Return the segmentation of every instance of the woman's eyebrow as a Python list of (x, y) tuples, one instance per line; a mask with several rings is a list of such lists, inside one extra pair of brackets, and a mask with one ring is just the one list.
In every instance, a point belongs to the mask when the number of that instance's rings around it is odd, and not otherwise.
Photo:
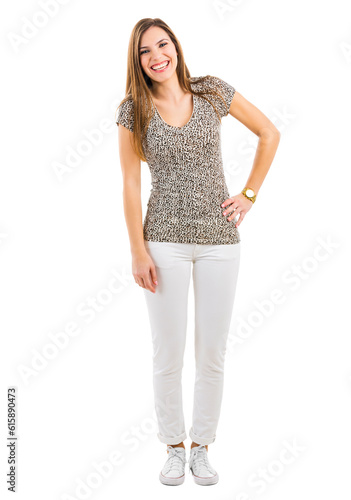
[[(165, 40), (169, 40), (166, 38), (164, 38), (160, 40), (154, 45), (156, 45), (162, 41)], [(147, 48), (149, 47), (147, 46), (142, 46), (144, 47), (140, 47), (140, 49)]]

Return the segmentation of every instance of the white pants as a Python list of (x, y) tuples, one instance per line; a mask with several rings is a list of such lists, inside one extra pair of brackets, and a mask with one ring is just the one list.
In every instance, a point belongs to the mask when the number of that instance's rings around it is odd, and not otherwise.
[(193, 262), (194, 305), (195, 309), (195, 351), (196, 371), (192, 426), (189, 432), (190, 438), (196, 443), (206, 445), (214, 442), (219, 419), (223, 390), (224, 365), (227, 339), (230, 326), (239, 268), (240, 254), (240, 243), (224, 245), (210, 245), (164, 242), (154, 242), (145, 240), (145, 246), (156, 267), (158, 283), (155, 293), (144, 288), (151, 329), (153, 345), (153, 382), (156, 412), (159, 431), (157, 435), (160, 441), (167, 444), (177, 444), (186, 439), (182, 400), (182, 372), (187, 326), (187, 308), (191, 266)]

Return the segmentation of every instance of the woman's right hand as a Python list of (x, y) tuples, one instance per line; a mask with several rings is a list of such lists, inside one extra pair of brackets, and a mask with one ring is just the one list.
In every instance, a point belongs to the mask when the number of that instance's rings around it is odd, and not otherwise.
[(134, 277), (136, 283), (143, 288), (155, 293), (155, 285), (158, 285), (157, 280), (156, 269), (153, 260), (149, 254), (145, 249), (145, 251), (133, 253), (132, 256), (132, 273)]

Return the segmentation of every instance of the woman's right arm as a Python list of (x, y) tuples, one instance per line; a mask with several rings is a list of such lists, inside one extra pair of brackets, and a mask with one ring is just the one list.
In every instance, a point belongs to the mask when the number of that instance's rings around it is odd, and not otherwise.
[(155, 293), (155, 286), (154, 284), (157, 279), (155, 266), (150, 256), (145, 247), (143, 234), (141, 192), (141, 163), (140, 159), (133, 150), (131, 141), (132, 137), (132, 132), (119, 123), (118, 128), (119, 154), (123, 180), (123, 199), (124, 213), (129, 236), (132, 259), (132, 273), (137, 284)]

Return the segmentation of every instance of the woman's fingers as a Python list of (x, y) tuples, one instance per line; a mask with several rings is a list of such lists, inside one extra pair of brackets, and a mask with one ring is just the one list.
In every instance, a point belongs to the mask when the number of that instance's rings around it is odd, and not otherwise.
[(231, 198), (227, 198), (221, 205), (222, 208), (226, 208), (228, 204), (229, 204), (233, 203), (234, 199), (234, 197), (229, 197)]
[(222, 215), (226, 217), (228, 221), (232, 221), (234, 219), (239, 215), (239, 217), (234, 227), (238, 227), (241, 223), (243, 219), (246, 214), (250, 209), (253, 203), (241, 194), (227, 199), (223, 202), (221, 206), (223, 209)]
[(139, 273), (134, 275), (135, 282), (141, 287), (151, 291), (151, 292), (155, 293), (155, 287), (156, 283), (153, 282), (157, 280), (156, 273), (155, 269), (150, 268), (146, 271), (142, 271)]
[(235, 227), (238, 227), (244, 218), (244, 217), (246, 213), (245, 211), (241, 211), (240, 214), (239, 218), (236, 222)]
[(157, 279), (156, 268), (151, 258), (151, 257), (148, 253), (144, 253), (140, 255), (133, 256), (132, 271), (133, 276), (136, 284), (143, 288), (155, 293), (155, 287), (157, 284)]
[(150, 271), (151, 275), (152, 282), (157, 285), (158, 283), (157, 279), (156, 268), (153, 266), (152, 266)]
[[(227, 216), (227, 220), (231, 220), (237, 216), (241, 208), (239, 203), (235, 201), (228, 205), (227, 205), (223, 211), (223, 216)], [(233, 212), (232, 214), (230, 213)], [(231, 214), (230, 216), (228, 215)]]
[(155, 286), (153, 283), (152, 279), (152, 275), (154, 274), (155, 276), (155, 272), (152, 274), (152, 272), (151, 267), (150, 269), (144, 277), (145, 288), (149, 290), (154, 293), (155, 293)]

